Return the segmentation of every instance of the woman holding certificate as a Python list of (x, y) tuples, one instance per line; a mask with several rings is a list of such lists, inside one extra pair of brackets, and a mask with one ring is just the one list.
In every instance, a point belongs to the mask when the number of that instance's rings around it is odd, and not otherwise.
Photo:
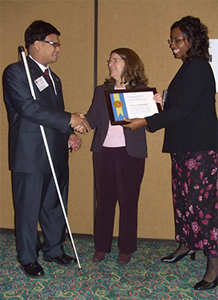
[[(165, 135), (163, 151), (171, 154), (172, 166), (172, 183), (175, 223), (175, 234), (179, 245), (175, 252), (161, 259), (164, 263), (175, 263), (189, 254), (193, 260), (197, 250), (203, 250), (207, 258), (207, 267), (203, 279), (193, 287), (198, 290), (204, 290), (216, 287), (218, 282), (218, 202), (218, 175), (217, 166), (218, 162), (217, 143), (217, 118), (215, 108), (215, 82), (212, 70), (208, 62), (209, 58), (208, 50), (209, 46), (208, 30), (206, 26), (202, 24), (198, 18), (187, 16), (176, 22), (171, 27), (171, 34), (168, 42), (173, 54), (176, 59), (181, 59), (183, 64), (169, 86), (163, 112), (144, 119), (125, 119), (131, 123), (124, 125), (134, 130), (146, 126), (153, 132), (165, 127)], [(160, 94), (155, 94), (154, 99), (157, 103), (162, 100)]]
[[(104, 84), (96, 88), (91, 106), (85, 116), (92, 129), (95, 129), (94, 136), (92, 144), (94, 173), (97, 201), (97, 206), (94, 232), (95, 252), (93, 257), (93, 261), (97, 262), (101, 261), (105, 258), (105, 254), (111, 252), (115, 211), (115, 207), (118, 200), (120, 210), (119, 227), (119, 234), (118, 245), (119, 249), (118, 264), (125, 264), (129, 262), (131, 257), (131, 253), (137, 250), (137, 216), (138, 202), (140, 187), (144, 172), (145, 159), (147, 156), (147, 150), (145, 130), (145, 126), (134, 132), (128, 128), (124, 128), (120, 125), (111, 125), (108, 109), (106, 101), (105, 91), (110, 90), (120, 90), (140, 88), (146, 88), (147, 80), (144, 71), (144, 66), (140, 58), (133, 50), (126, 48), (121, 48), (113, 50), (110, 54), (110, 57), (107, 63), (109, 71), (109, 79), (106, 79)], [(120, 110), (120, 102), (118, 98), (116, 102), (116, 107)]]

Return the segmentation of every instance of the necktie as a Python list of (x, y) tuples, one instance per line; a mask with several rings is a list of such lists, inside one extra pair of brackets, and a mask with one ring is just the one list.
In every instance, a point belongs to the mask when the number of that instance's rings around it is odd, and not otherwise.
[(45, 69), (44, 73), (46, 76), (48, 80), (48, 81), (53, 89), (54, 91), (54, 86), (51, 79), (49, 75), (49, 70), (47, 69)]

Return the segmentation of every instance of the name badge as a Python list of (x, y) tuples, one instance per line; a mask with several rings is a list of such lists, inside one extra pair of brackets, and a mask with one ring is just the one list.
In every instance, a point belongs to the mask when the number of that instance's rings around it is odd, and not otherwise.
[(42, 91), (50, 85), (46, 82), (46, 81), (43, 76), (42, 76), (38, 78), (34, 81), (36, 85), (40, 92)]

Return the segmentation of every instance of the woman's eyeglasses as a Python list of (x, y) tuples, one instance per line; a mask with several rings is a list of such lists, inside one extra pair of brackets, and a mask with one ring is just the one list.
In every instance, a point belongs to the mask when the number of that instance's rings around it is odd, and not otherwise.
[(176, 39), (168, 39), (167, 41), (169, 45), (173, 44), (177, 44), (176, 45), (180, 43), (178, 42), (184, 41), (184, 39), (178, 38)]
[(107, 60), (107, 64), (114, 63), (114, 64), (124, 59), (120, 58), (121, 59), (117, 58), (113, 58), (115, 59), (111, 59)]

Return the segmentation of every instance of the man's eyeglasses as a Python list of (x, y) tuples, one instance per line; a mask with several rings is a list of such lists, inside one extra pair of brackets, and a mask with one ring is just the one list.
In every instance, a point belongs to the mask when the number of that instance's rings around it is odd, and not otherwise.
[(180, 42), (185, 40), (184, 39), (178, 38), (176, 39), (168, 39), (167, 41), (169, 45), (173, 44), (177, 44), (176, 45)]
[(44, 42), (54, 46), (55, 50), (58, 46), (59, 47), (62, 45), (60, 43), (54, 42), (44, 40), (41, 42)]
[(116, 63), (124, 59), (120, 58), (121, 59), (117, 58), (113, 58), (115, 59), (111, 59), (107, 60), (107, 64), (112, 63)]

